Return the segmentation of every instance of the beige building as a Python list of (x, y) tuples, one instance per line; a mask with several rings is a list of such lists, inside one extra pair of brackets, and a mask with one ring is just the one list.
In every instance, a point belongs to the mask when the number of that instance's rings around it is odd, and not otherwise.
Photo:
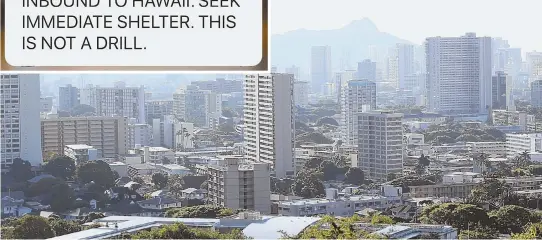
[(467, 142), (466, 145), (469, 151), (469, 152), (478, 153), (483, 153), (487, 154), (492, 155), (506, 156), (507, 152), (507, 143), (505, 142)]
[(473, 182), (467, 182), (463, 183), (439, 184), (431, 185), (413, 186), (409, 186), (410, 191), (409, 196), (414, 198), (433, 197), (463, 198), (467, 197), (470, 193), (473, 188), (480, 184), (479, 183)]
[(97, 151), (97, 158), (113, 158), (127, 153), (127, 119), (123, 117), (70, 117), (68, 118), (42, 119), (41, 122), (42, 152), (46, 153), (51, 152), (63, 155), (66, 145), (74, 145), (83, 144), (93, 146)]
[(358, 165), (365, 173), (367, 178), (377, 180), (386, 180), (388, 174), (393, 173), (401, 173), (403, 168), (403, 131), (402, 122), (403, 114), (377, 111), (372, 111), (365, 113), (361, 113), (357, 116), (359, 129), (358, 133), (359, 149)]
[(269, 214), (271, 210), (270, 191), (270, 168), (268, 164), (262, 163), (244, 162), (239, 156), (226, 157), (220, 164), (207, 166), (208, 182), (208, 197), (210, 202), (215, 205), (227, 207), (233, 209), (248, 209), (257, 211), (264, 214)]

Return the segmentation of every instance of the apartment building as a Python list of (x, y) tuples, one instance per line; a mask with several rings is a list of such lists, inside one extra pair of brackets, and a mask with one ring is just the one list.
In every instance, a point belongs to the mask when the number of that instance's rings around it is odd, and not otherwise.
[(334, 74), (334, 83), (336, 95), (337, 103), (341, 104), (341, 100), (343, 96), (343, 88), (347, 86), (348, 81), (356, 79), (363, 79), (357, 77), (359, 73), (355, 70), (347, 70), (345, 71), (338, 72)]
[(529, 131), (536, 123), (535, 115), (531, 115), (525, 112), (518, 111), (498, 110), (492, 110), (492, 117), (493, 125), (498, 126), (520, 126), (522, 131)]
[(41, 119), (41, 148), (44, 153), (50, 153), (63, 154), (64, 150), (67, 145), (76, 145), (83, 144), (92, 146), (98, 150), (97, 154), (98, 158), (114, 158), (120, 155), (126, 155), (129, 141), (127, 132), (128, 130), (127, 118), (118, 116), (120, 117), (73, 117), (63, 118)]
[(79, 89), (75, 87), (70, 84), (67, 85), (62, 87), (59, 87), (59, 95), (58, 110), (63, 111), (70, 111), (75, 107), (80, 104), (79, 97)]
[(501, 71), (497, 71), (495, 75), (492, 78), (492, 109), (501, 109), (506, 110), (509, 96), (510, 92), (509, 88), (507, 86), (507, 82), (511, 82), (508, 76), (505, 72)]
[(40, 76), (36, 74), (0, 74), (0, 131), (1, 135), (0, 148), (0, 156), (2, 169), (8, 168), (15, 158), (19, 158), (30, 162), (32, 166), (38, 166), (42, 164), (41, 140), (39, 127), (40, 115)]
[(201, 90), (206, 90), (217, 93), (221, 94), (225, 94), (237, 92), (241, 92), (243, 88), (243, 81), (241, 80), (229, 80), (222, 78), (217, 78), (216, 80), (210, 81), (197, 81), (191, 82), (191, 85), (196, 86)]
[(324, 90), (326, 84), (332, 80), (331, 50), (331, 46), (312, 46), (311, 51), (311, 64), (310, 73), (311, 81), (310, 80), (311, 87), (311, 92), (315, 94), (325, 94)]
[(305, 81), (295, 81), (294, 86), (294, 101), (296, 106), (305, 107), (309, 106), (309, 91), (310, 87), (309, 82)]
[(426, 39), (427, 91), (428, 110), (435, 112), (472, 114), (473, 113), (486, 113), (492, 106), (492, 39), (489, 37), (477, 37), (475, 33), (469, 33), (460, 37), (432, 37)]
[(80, 90), (80, 100), (81, 104), (85, 104), (94, 107), (95, 111), (98, 116), (120, 116), (137, 119), (138, 123), (145, 123), (146, 119), (145, 108), (145, 91), (144, 86), (136, 87), (126, 87), (125, 83), (121, 82), (117, 82), (114, 87), (104, 87), (89, 85), (87, 87)]
[(264, 163), (256, 163), (248, 161), (244, 161), (238, 157), (233, 156), (226, 159), (222, 162), (218, 164), (209, 164), (207, 168), (208, 178), (208, 198), (211, 203), (215, 205), (226, 207), (233, 209), (247, 209), (257, 211), (263, 214), (269, 214), (271, 210), (270, 192), (270, 168), (268, 164)]
[(507, 156), (507, 143), (505, 142), (467, 142), (466, 145), (468, 149), (469, 152), (476, 153), (483, 153), (491, 155)]
[(151, 123), (153, 119), (156, 119), (162, 117), (160, 116), (169, 115), (173, 115), (173, 100), (154, 100), (152, 101), (146, 101), (145, 104), (146, 121), (147, 123)]
[(152, 144), (152, 128), (150, 125), (146, 124), (141, 124), (135, 123), (134, 119), (130, 119), (130, 123), (128, 125), (127, 137), (128, 141), (127, 146), (129, 149), (133, 149), (137, 146), (151, 146)]
[(376, 83), (366, 80), (349, 80), (343, 90), (341, 105), (341, 131), (342, 139), (344, 144), (358, 146), (358, 137), (359, 123), (357, 120), (358, 113), (366, 112), (372, 110), (376, 110)]
[(164, 162), (175, 163), (176, 161), (174, 152), (170, 149), (162, 147), (153, 147), (145, 146), (138, 149), (136, 149), (136, 154), (143, 156), (143, 162), (146, 163), (150, 163), (159, 164)]
[(538, 107), (542, 107), (542, 78), (541, 80), (537, 80), (532, 82), (531, 85), (531, 104), (534, 106)]
[(188, 87), (178, 89), (173, 95), (173, 113), (176, 119), (182, 120), (193, 123), (198, 127), (203, 128), (214, 128), (218, 127), (219, 119), (222, 114), (222, 95), (208, 90), (202, 90), (195, 86), (186, 86)]
[(398, 173), (402, 172), (403, 166), (403, 131), (402, 122), (403, 114), (379, 111), (372, 111), (358, 114), (358, 139), (359, 155), (358, 164), (365, 172), (367, 178), (377, 180), (386, 180), (389, 173)]
[(293, 90), (294, 82), (293, 75), (289, 74), (255, 74), (246, 76), (245, 83), (244, 129), (244, 150), (246, 158), (251, 161), (268, 163), (272, 166), (274, 174), (280, 178), (294, 175), (293, 162), (294, 136), (294, 107)]
[(542, 133), (533, 133), (531, 134), (506, 134), (507, 152), (507, 157), (512, 158), (526, 151), (530, 153), (533, 152), (537, 152), (542, 151)]
[(40, 100), (41, 107), (40, 108), (40, 112), (44, 113), (48, 113), (52, 111), (53, 107), (53, 97), (49, 96), (45, 96), (47, 97), (41, 97)]

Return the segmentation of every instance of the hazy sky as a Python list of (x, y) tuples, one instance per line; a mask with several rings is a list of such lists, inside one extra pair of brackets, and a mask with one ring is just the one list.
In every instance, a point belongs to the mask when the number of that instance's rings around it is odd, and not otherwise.
[(366, 17), (372, 20), (380, 31), (389, 33), (412, 42), (421, 44), (427, 36), (457, 36), (462, 35), (466, 32), (475, 32), (479, 35), (497, 37), (507, 39), (512, 47), (522, 47), (524, 51), (542, 50), (542, 0), (270, 0), (271, 22), (270, 31), (274, 34), (302, 28), (317, 30), (340, 28), (352, 21)]

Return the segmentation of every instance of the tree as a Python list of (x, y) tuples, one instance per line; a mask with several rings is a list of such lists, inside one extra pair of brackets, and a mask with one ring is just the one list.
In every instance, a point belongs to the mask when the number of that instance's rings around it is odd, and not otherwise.
[(141, 231), (135, 234), (131, 235), (131, 239), (244, 239), (246, 238), (241, 231), (237, 230), (232, 231), (228, 233), (221, 233), (214, 230), (206, 229), (202, 229), (190, 228), (185, 225), (181, 223), (174, 223), (176, 224), (162, 226), (148, 231)]
[(360, 168), (352, 167), (354, 168), (349, 168), (345, 175), (345, 182), (349, 184), (360, 185), (362, 185), (364, 182), (364, 173)]
[(152, 176), (152, 182), (155, 186), (155, 188), (160, 189), (162, 189), (166, 187), (168, 182), (168, 178), (164, 174), (158, 173), (154, 173)]
[(95, 115), (95, 108), (91, 106), (83, 104), (82, 104), (75, 106), (72, 110), (71, 108), (70, 115), (73, 116), (91, 116)]
[(531, 160), (530, 153), (527, 151), (523, 151), (519, 156), (515, 157), (515, 163), (516, 167), (521, 168), (529, 166), (531, 164)]
[(430, 165), (430, 161), (429, 157), (422, 154), (418, 159), (417, 163), (415, 167), (415, 170), (418, 175), (422, 175), (426, 172), (426, 168)]
[(52, 187), (51, 192), (51, 194), (53, 197), (50, 205), (52, 210), (57, 212), (61, 212), (70, 209), (73, 205), (75, 201), (75, 195), (72, 189), (65, 183), (61, 184), (58, 184)]
[(26, 193), (29, 197), (33, 197), (38, 196), (49, 193), (52, 191), (53, 187), (59, 184), (65, 184), (63, 180), (55, 178), (44, 178), (35, 183), (30, 185), (26, 192)]
[(68, 221), (61, 219), (57, 219), (53, 218), (48, 220), (49, 224), (54, 232), (55, 236), (60, 236), (76, 232), (83, 230), (83, 227), (77, 222), (72, 221)]
[(322, 117), (316, 121), (316, 126), (329, 125), (337, 126), (339, 125), (336, 120), (330, 117)]
[(172, 208), (167, 210), (165, 214), (166, 217), (185, 218), (215, 218), (219, 217), (230, 216), (234, 214), (234, 211), (231, 209), (219, 206), (209, 205), (197, 205), (199, 206), (194, 206), (178, 208)]
[(184, 182), (181, 176), (177, 175), (172, 175), (168, 177), (167, 181), (167, 185), (169, 189), (169, 192), (177, 197), (180, 197), (183, 189)]
[(499, 235), (497, 231), (491, 228), (485, 227), (481, 228), (479, 228), (471, 230), (462, 230), (460, 234), (459, 235), (459, 239), (497, 239)]
[(58, 156), (48, 161), (46, 165), (45, 163), (44, 170), (47, 172), (56, 177), (66, 180), (70, 180), (74, 178), (76, 167), (74, 162), (71, 158), (64, 156)]
[(132, 178), (132, 182), (133, 181), (142, 185), (146, 183), (145, 182), (141, 176), (135, 176)]
[(10, 168), (10, 172), (13, 177), (14, 177), (15, 181), (20, 182), (26, 181), (32, 178), (33, 176), (31, 168), (31, 164), (27, 161), (25, 161), (19, 158), (15, 158), (12, 163)]
[(491, 168), (491, 163), (488, 159), (488, 155), (484, 153), (476, 153), (478, 154), (474, 154), (473, 159), (474, 163), (476, 163), (482, 170), (482, 174), (484, 173), (482, 169), (487, 168), (489, 171)]
[(89, 161), (79, 165), (76, 170), (76, 175), (79, 182), (85, 184), (93, 181), (94, 183), (107, 189), (115, 185), (115, 177), (113, 172), (107, 163), (103, 161), (99, 160), (97, 161)]
[(433, 224), (448, 224), (460, 230), (467, 230), (473, 228), (486, 226), (486, 225), (490, 224), (490, 219), (485, 210), (475, 205), (470, 204), (448, 203), (442, 204), (435, 204), (427, 206), (423, 209), (420, 218), (422, 222)]
[(44, 239), (51, 238), (55, 236), (53, 231), (46, 218), (38, 216), (29, 215), (25, 215), (17, 221), (17, 223), (13, 229), (13, 237), (16, 239)]
[(481, 184), (476, 186), (471, 192), (467, 200), (471, 203), (476, 204), (481, 204), (488, 203), (493, 208), (497, 208), (504, 205), (509, 198), (514, 195), (514, 193), (509, 185), (496, 179), (492, 178), (485, 178)]
[(524, 227), (530, 223), (534, 223), (536, 220), (532, 213), (527, 209), (519, 206), (513, 205), (508, 205), (491, 212), (490, 216), (495, 218), (498, 228), (499, 232), (504, 234), (517, 233), (521, 233)]
[(322, 181), (323, 177), (323, 173), (308, 169), (304, 169), (297, 173), (292, 189), (296, 196), (299, 196), (305, 198), (313, 198), (325, 195), (325, 189)]
[(533, 223), (535, 224), (531, 224), (525, 227), (525, 230), (521, 233), (516, 234), (512, 234), (512, 239), (527, 239), (531, 240), (540, 239), (542, 238), (542, 223)]
[(271, 177), (270, 182), (271, 186), (270, 186), (273, 193), (285, 195), (291, 195), (292, 193), (292, 185), (294, 182), (294, 180), (289, 178), (285, 179), (280, 179), (273, 177)]

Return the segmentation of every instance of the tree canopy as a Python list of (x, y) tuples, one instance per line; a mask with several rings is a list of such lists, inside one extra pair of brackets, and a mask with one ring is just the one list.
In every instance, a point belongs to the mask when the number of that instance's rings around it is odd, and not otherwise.
[(200, 205), (198, 206), (194, 206), (178, 208), (172, 208), (167, 210), (165, 215), (166, 217), (185, 218), (214, 218), (234, 215), (236, 213), (231, 209), (223, 207), (210, 205)]
[(97, 161), (89, 161), (78, 165), (76, 170), (76, 174), (78, 181), (84, 184), (88, 183), (92, 181), (97, 185), (101, 186), (107, 189), (115, 185), (115, 176), (113, 172), (107, 163), (103, 161), (99, 160)]
[(15, 181), (21, 182), (26, 181), (32, 178), (33, 176), (31, 168), (31, 164), (27, 161), (23, 160), (19, 158), (15, 158), (12, 163), (10, 169), (10, 174), (14, 177)]
[(44, 167), (44, 170), (54, 176), (66, 180), (70, 180), (74, 178), (76, 168), (75, 163), (72, 159), (66, 156), (56, 156), (47, 162)]
[(163, 174), (159, 173), (154, 173), (152, 176), (152, 182), (157, 189), (162, 189), (166, 187), (168, 182), (168, 177)]

